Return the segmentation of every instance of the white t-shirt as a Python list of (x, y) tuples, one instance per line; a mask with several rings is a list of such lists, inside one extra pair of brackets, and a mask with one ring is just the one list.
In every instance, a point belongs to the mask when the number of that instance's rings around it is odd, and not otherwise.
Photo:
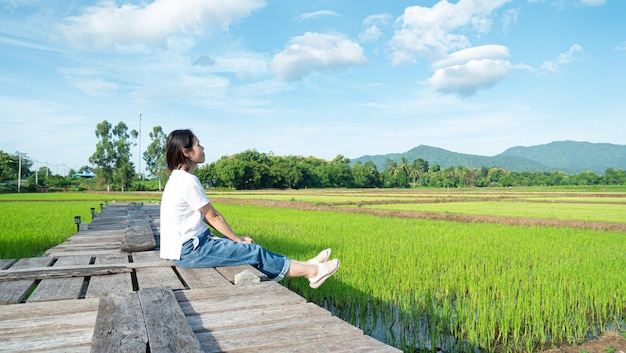
[(180, 255), (183, 244), (190, 239), (199, 235), (205, 231), (208, 227), (203, 221), (204, 216), (199, 209), (210, 202), (206, 195), (202, 186), (198, 178), (194, 175), (182, 170), (173, 170), (163, 192), (160, 209), (160, 257), (164, 259), (176, 260), (180, 259)]

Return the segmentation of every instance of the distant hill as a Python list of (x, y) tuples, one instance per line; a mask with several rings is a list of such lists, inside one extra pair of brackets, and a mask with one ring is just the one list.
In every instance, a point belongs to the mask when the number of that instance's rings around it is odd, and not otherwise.
[(604, 174), (607, 168), (613, 168), (626, 170), (626, 145), (619, 145), (604, 143), (596, 143), (569, 141), (558, 141), (547, 144), (525, 147), (512, 147), (502, 153), (492, 157), (451, 152), (444, 149), (424, 145), (420, 145), (406, 152), (381, 155), (367, 155), (352, 159), (350, 164), (365, 163), (370, 160), (376, 165), (379, 171), (383, 171), (386, 166), (388, 160), (400, 161), (404, 156), (410, 163), (419, 158), (429, 162), (429, 167), (438, 164), (443, 168), (462, 165), (470, 168), (491, 167), (497, 167), (508, 170), (522, 172), (562, 171), (570, 174), (574, 174), (584, 171), (591, 171), (599, 175)]

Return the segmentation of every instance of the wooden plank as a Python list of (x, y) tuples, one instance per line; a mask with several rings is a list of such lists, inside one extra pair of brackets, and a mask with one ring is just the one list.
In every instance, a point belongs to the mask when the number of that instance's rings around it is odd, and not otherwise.
[(137, 281), (140, 289), (165, 286), (163, 287), (169, 287), (174, 290), (186, 289), (174, 271), (172, 267), (150, 267), (148, 268), (137, 268), (136, 273)]
[(122, 251), (131, 252), (147, 251), (155, 248), (157, 244), (149, 222), (145, 221), (144, 222), (132, 223), (128, 226), (124, 232), (124, 235), (120, 245)]
[(207, 300), (202, 301), (180, 302), (180, 306), (186, 315), (193, 315), (220, 312), (231, 312), (237, 310), (264, 308), (270, 308), (276, 306), (278, 302), (281, 305), (287, 305), (304, 304), (305, 300), (301, 297), (295, 296), (277, 297), (265, 294), (258, 294), (245, 297), (238, 297), (216, 298), (211, 301)]
[(27, 269), (11, 269), (3, 271), (0, 271), (0, 285), (12, 281), (20, 279), (27, 279), (31, 280), (49, 278), (59, 278), (80, 277), (102, 275), (117, 273), (121, 273), (132, 272), (132, 267), (128, 265), (107, 265), (103, 266), (91, 265), (74, 265), (70, 266), (44, 267), (39, 267)]
[[(85, 351), (89, 349), (94, 325), (97, 313), (98, 300), (66, 300), (62, 301), (4, 305), (0, 311), (0, 352), (7, 351), (51, 352), (58, 351)], [(76, 347), (82, 347), (77, 350)]]
[(67, 313), (62, 313), (58, 315), (39, 317), (34, 318), (29, 316), (25, 316), (9, 320), (5, 320), (0, 323), (0, 343), (6, 337), (37, 333), (45, 334), (70, 330), (77, 328), (94, 327), (98, 311), (94, 310), (89, 312)]
[[(43, 279), (38, 285), (28, 299), (28, 302), (43, 301), (66, 299), (75, 299), (79, 297), (82, 287), (84, 281), (84, 277), (73, 277), (71, 278), (59, 278)], [(92, 256), (68, 256), (68, 257), (60, 257), (52, 267), (59, 266), (82, 265), (89, 265)]]
[[(87, 287), (86, 297), (96, 297), (106, 292), (122, 292), (133, 291), (131, 273), (121, 273), (119, 274), (113, 274), (105, 276), (95, 276), (90, 278), (88, 289)], [(112, 253), (96, 257), (95, 265), (120, 264), (128, 264), (128, 254), (122, 253)]]
[[(34, 284), (35, 283), (33, 279), (25, 279), (21, 280), (16, 280), (9, 282), (0, 282), (0, 304), (4, 304), (17, 303), (23, 300), (27, 293)], [(11, 271), (16, 270), (26, 269), (39, 266), (47, 266), (52, 262), (53, 258), (49, 257), (38, 257), (34, 258), (22, 258), (14, 264), (9, 269), (0, 271), (0, 276)]]
[(179, 302), (197, 300), (202, 300), (219, 298), (232, 296), (243, 297), (250, 295), (257, 295), (263, 293), (276, 296), (287, 295), (291, 295), (296, 296), (304, 300), (302, 297), (276, 282), (270, 281), (254, 284), (223, 287), (224, 286), (206, 288), (204, 289), (195, 289), (174, 292)]
[(161, 287), (144, 289), (139, 292), (139, 297), (145, 322), (151, 353), (172, 352), (187, 352), (191, 353), (198, 352), (203, 352), (197, 339), (188, 324), (185, 317), (178, 304), (174, 295), (171, 290)]
[(188, 315), (187, 320), (191, 328), (196, 332), (201, 332), (209, 330), (220, 330), (257, 325), (261, 325), (273, 323), (280, 321), (287, 321), (305, 317), (309, 318), (318, 317), (331, 316), (330, 312), (312, 303), (302, 303), (287, 305), (282, 303), (278, 306), (259, 308), (241, 308), (236, 311), (223, 311), (210, 313), (206, 313), (199, 315)]
[(93, 299), (73, 300), (65, 300), (55, 301), (51, 303), (47, 302), (16, 304), (5, 305), (0, 308), (0, 323), (5, 320), (9, 320), (21, 318), (23, 317), (34, 318), (67, 314), (90, 312), (97, 312), (99, 303), (98, 298), (91, 298)]
[(8, 268), (16, 262), (16, 260), (14, 259), (0, 259), (0, 270), (4, 270)]
[(34, 350), (30, 350), (29, 353), (89, 353), (91, 349), (91, 343), (71, 345), (64, 345), (66, 346), (51, 348), (53, 349), (47, 348)]
[(65, 256), (78, 256), (82, 255), (97, 256), (105, 255), (111, 253), (117, 252), (121, 252), (118, 245), (116, 248), (95, 250), (93, 249), (71, 248), (65, 249), (58, 251), (51, 251), (46, 253), (47, 255), (56, 257)]
[(166, 261), (170, 264), (168, 265), (173, 267), (174, 263), (168, 260), (164, 260), (160, 258), (160, 252), (158, 251), (144, 251), (140, 252), (136, 252), (132, 254), (132, 258), (134, 263), (144, 263), (149, 262)]
[(383, 343), (369, 336), (364, 335), (363, 336), (333, 337), (332, 339), (314, 340), (300, 341), (294, 344), (281, 347), (273, 347), (266, 349), (255, 348), (248, 350), (238, 350), (239, 353), (249, 352), (252, 353), (286, 353), (299, 352), (322, 353), (330, 352), (339, 353), (354, 353), (358, 352), (367, 353), (373, 352), (382, 353), (401, 353), (401, 350)]
[(50, 264), (54, 259), (50, 257), (43, 256), (43, 257), (20, 258), (15, 264), (5, 271), (9, 271), (15, 269), (24, 269), (36, 267), (46, 266)]
[(137, 267), (136, 276), (139, 284), (139, 288), (145, 288), (167, 286), (174, 290), (181, 289), (185, 289), (185, 287), (179, 279), (173, 269), (173, 265), (172, 261), (160, 259), (159, 255), (159, 251), (145, 251), (132, 253), (133, 262), (136, 266), (140, 266), (143, 264), (156, 263), (154, 262), (166, 263), (167, 267), (160, 266), (158, 267), (154, 266), (150, 267), (146, 266), (140, 267), (142, 268)]
[(67, 247), (56, 249), (51, 250), (45, 253), (48, 255), (56, 257), (69, 256), (79, 256), (81, 255), (96, 256), (108, 253), (121, 252), (119, 246), (120, 245), (100, 245), (102, 246)]
[(165, 266), (170, 267), (172, 263), (166, 260), (161, 260), (156, 262), (134, 263), (115, 265), (77, 265), (67, 266), (45, 267), (36, 267), (24, 269), (14, 269), (13, 267), (7, 270), (0, 271), (0, 282), (4, 282), (19, 279), (32, 279), (55, 278), (77, 277), (86, 276), (107, 275), (107, 274), (132, 272), (132, 269), (142, 268), (159, 267)]
[(232, 284), (213, 268), (188, 268), (176, 267), (176, 270), (188, 286), (192, 289), (204, 288), (218, 286), (229, 286)]
[(125, 293), (106, 293), (101, 296), (99, 308), (95, 326), (93, 330), (93, 337), (91, 351), (92, 353), (105, 352), (147, 352), (147, 347), (148, 339), (142, 313), (138, 294), (135, 292), (129, 292)]
[(117, 238), (103, 239), (101, 238), (97, 240), (91, 241), (88, 239), (83, 239), (83, 241), (78, 241), (63, 243), (55, 247), (50, 249), (50, 251), (56, 250), (58, 251), (81, 247), (80, 248), (88, 249), (101, 250), (102, 247), (105, 247), (109, 249), (120, 250), (121, 237), (115, 237)]
[(328, 317), (307, 318), (280, 322), (269, 325), (249, 326), (248, 327), (197, 333), (196, 335), (202, 347), (205, 352), (232, 352), (261, 349), (270, 349), (284, 347), (304, 341), (327, 340), (336, 337), (362, 336), (362, 331), (340, 319), (334, 316)]
[(98, 245), (108, 246), (117, 245), (119, 248), (119, 244), (123, 236), (121, 235), (114, 235), (116, 236), (98, 237), (83, 237), (75, 239), (71, 241), (67, 241), (60, 244), (50, 249), (61, 249), (79, 246), (86, 247), (90, 246), (95, 248), (97, 244)]
[(93, 331), (93, 327), (84, 327), (70, 330), (66, 330), (61, 332), (56, 332), (44, 335), (40, 333), (26, 333), (20, 336), (13, 336), (4, 338), (0, 347), (0, 352), (35, 352), (33, 351), (47, 352), (56, 350), (65, 351), (63, 347), (82, 345), (88, 344), (92, 340)]
[[(209, 300), (183, 301), (179, 303), (183, 311), (187, 315), (221, 312), (230, 312), (234, 314), (239, 310), (255, 308), (269, 308), (276, 307), (278, 302), (281, 305), (288, 305), (303, 304), (307, 301), (295, 293), (278, 295), (275, 293), (260, 293), (243, 296), (232, 293), (224, 297), (214, 298)], [(245, 300), (232, 300), (233, 296), (240, 298), (245, 298)]]
[(106, 224), (108, 223), (101, 224), (97, 224), (91, 225), (90, 223), (88, 232), (95, 231), (113, 231), (113, 230), (118, 232), (122, 231), (126, 228), (127, 224), (127, 222), (123, 223), (114, 223)]
[(254, 267), (249, 265), (237, 265), (239, 266), (217, 267), (215, 269), (233, 284), (235, 281), (235, 277), (237, 274), (247, 270), (258, 276), (263, 282), (268, 280), (267, 276)]

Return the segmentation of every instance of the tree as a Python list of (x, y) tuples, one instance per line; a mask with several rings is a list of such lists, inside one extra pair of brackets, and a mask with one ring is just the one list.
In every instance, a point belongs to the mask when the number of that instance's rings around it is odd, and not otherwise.
[(397, 162), (393, 160), (387, 160), (385, 169), (383, 172), (383, 186), (391, 188), (398, 187), (397, 176), (399, 169)]
[(117, 138), (114, 142), (116, 155), (114, 179), (121, 187), (123, 192), (126, 189), (130, 188), (131, 183), (135, 175), (135, 170), (134, 165), (130, 160), (132, 155), (130, 151), (131, 147), (136, 145), (136, 139), (138, 136), (138, 132), (134, 129), (129, 132), (127, 125), (123, 122), (119, 122), (113, 129), (113, 135)]
[(378, 186), (379, 182), (379, 173), (375, 164), (371, 161), (369, 161), (364, 164), (360, 162), (353, 166), (352, 172), (354, 187), (361, 188), (373, 188)]
[(416, 187), (418, 181), (423, 175), (429, 171), (429, 163), (423, 159), (421, 158), (417, 158), (419, 159), (414, 160), (411, 170), (411, 176), (413, 179), (413, 183)]
[(622, 170), (623, 169), (608, 168), (605, 172), (604, 180), (604, 184), (609, 185), (622, 185), (626, 184), (626, 171)]
[(352, 180), (353, 180), (349, 164), (351, 160), (342, 155), (338, 155), (329, 163), (328, 163), (324, 169), (323, 181), (326, 187), (348, 187), (352, 186)]
[(95, 172), (99, 179), (104, 180), (107, 185), (107, 191), (110, 191), (110, 185), (113, 179), (113, 172), (115, 160), (115, 155), (114, 146), (112, 140), (112, 131), (111, 133), (112, 125), (106, 120), (97, 125), (95, 132), (96, 136), (100, 141), (96, 144), (96, 150), (93, 155), (89, 158), (89, 162), (97, 166)]
[(97, 167), (95, 171), (96, 175), (107, 184), (107, 191), (110, 191), (110, 186), (113, 181), (119, 182), (123, 190), (129, 187), (130, 183), (134, 176), (134, 165), (130, 160), (131, 156), (130, 149), (135, 143), (134, 141), (138, 135), (137, 131), (133, 130), (129, 133), (128, 128), (124, 122), (120, 122), (114, 127), (107, 121), (105, 120), (98, 124), (95, 132), (96, 136), (99, 140), (96, 146), (96, 151), (89, 159), (90, 163), (95, 164)]
[(0, 151), (0, 181), (6, 180), (17, 179), (18, 169), (18, 163), (14, 163), (16, 159), (16, 156), (11, 155), (1, 150)]
[(150, 139), (152, 141), (146, 150), (143, 154), (143, 158), (146, 163), (146, 167), (150, 174), (158, 179), (159, 185), (159, 190), (161, 192), (162, 184), (165, 180), (167, 168), (165, 158), (165, 149), (167, 137), (160, 126), (155, 126), (149, 134)]

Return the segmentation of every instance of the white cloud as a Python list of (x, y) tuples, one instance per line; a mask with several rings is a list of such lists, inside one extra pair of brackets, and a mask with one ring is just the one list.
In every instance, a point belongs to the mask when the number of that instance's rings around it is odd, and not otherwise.
[(485, 45), (465, 49), (449, 54), (444, 58), (431, 64), (433, 68), (441, 68), (454, 65), (464, 64), (472, 60), (476, 60), (500, 58), (507, 58), (509, 55), (508, 48), (500, 45)]
[(601, 6), (606, 4), (606, 0), (581, 0), (581, 2), (583, 5), (592, 6)]
[(434, 74), (428, 81), (435, 90), (447, 93), (454, 93), (464, 96), (469, 96), (475, 94), (478, 89), (482, 89), (490, 87), (507, 77), (513, 66), (505, 59), (508, 58), (508, 48), (497, 45), (488, 45), (483, 46), (470, 48), (458, 51), (449, 55), (445, 58), (436, 62), (432, 66), (437, 69)]
[(334, 11), (328, 10), (319, 10), (321, 11), (317, 11), (303, 14), (297, 17), (296, 20), (300, 21), (314, 18), (322, 16), (333, 16), (340, 17), (339, 14)]
[(311, 72), (329, 70), (352, 65), (365, 64), (367, 60), (360, 45), (339, 34), (324, 34), (308, 32), (303, 35), (292, 38), (284, 50), (274, 55), (270, 63), (270, 69), (281, 79), (289, 81), (298, 80)]
[(508, 32), (511, 26), (516, 23), (520, 13), (520, 8), (506, 10), (501, 19), (502, 23), (502, 27), (504, 32)]
[(118, 87), (117, 83), (96, 79), (85, 79), (81, 80), (74, 80), (71, 85), (84, 92), (92, 96), (107, 96), (113, 94)]
[(469, 96), (475, 94), (477, 90), (491, 87), (506, 77), (511, 69), (511, 65), (508, 61), (500, 60), (485, 59), (481, 60), (472, 60), (463, 65), (455, 65), (441, 69), (436, 70), (435, 74), (429, 79), (429, 83), (437, 90), (446, 93), (456, 93), (462, 96)]
[(613, 49), (617, 51), (626, 51), (626, 41), (623, 42), (615, 46)]
[(548, 72), (555, 73), (560, 71), (560, 66), (568, 64), (575, 59), (575, 54), (582, 51), (583, 49), (579, 44), (573, 44), (567, 52), (558, 55), (557, 59), (549, 61), (545, 61), (541, 66), (542, 69)]
[(261, 0), (236, 0), (219, 2), (199, 0), (188, 0), (184, 1), (170, 0), (156, 0), (152, 3), (140, 5), (126, 4), (119, 6), (113, 0), (106, 0), (96, 5), (85, 8), (82, 15), (66, 18), (64, 23), (60, 24), (58, 28), (70, 42), (78, 46), (102, 48), (110, 48), (120, 45), (153, 45), (161, 43), (171, 36), (182, 33), (189, 33), (199, 35), (216, 28), (227, 30), (230, 25), (241, 18), (248, 16), (251, 12), (264, 6), (265, 2)]
[(409, 62), (414, 62), (419, 58), (425, 58), (431, 60), (440, 58), (450, 51), (466, 48), (470, 46), (469, 38), (462, 34), (455, 34), (454, 31), (469, 26), (479, 34), (488, 32), (492, 26), (490, 17), (494, 11), (511, 0), (461, 0), (453, 4), (445, 0), (441, 0), (431, 8), (416, 6), (407, 7), (404, 13), (396, 21), (397, 29), (390, 43), (390, 58), (393, 64), (397, 65)]
[(380, 27), (386, 26), (392, 19), (392, 15), (388, 13), (383, 13), (381, 14), (371, 15), (365, 18), (363, 24), (366, 28), (359, 36), (359, 40), (362, 42), (374, 42), (381, 38), (383, 34)]

